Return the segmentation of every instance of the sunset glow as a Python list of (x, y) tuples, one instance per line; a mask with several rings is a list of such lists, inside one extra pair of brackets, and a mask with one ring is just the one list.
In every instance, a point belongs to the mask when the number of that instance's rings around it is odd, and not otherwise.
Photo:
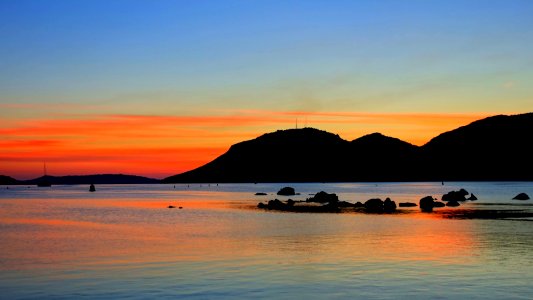
[(414, 4), (396, 1), (298, 1), (289, 3), (265, 1), (161, 1), (147, 3), (142, 1), (82, 1), (75, 6), (69, 1), (7, 1), (0, 4), (2, 46), (0, 50), (0, 174), (25, 179), (41, 176), (44, 161), (51, 175), (106, 173), (127, 173), (162, 178), (203, 165), (228, 150), (231, 145), (275, 130), (307, 126), (329, 131), (349, 141), (376, 131), (421, 146), (439, 134), (491, 115), (524, 113), (533, 110), (533, 55), (532, 4), (527, 1), (497, 1), (488, 5), (482, 1), (418, 1)]
[(300, 111), (288, 112), (260, 111), (242, 111), (232, 115), (191, 116), (139, 115), (105, 115), (65, 116), (55, 119), (24, 119), (0, 128), (0, 134), (4, 137), (0, 144), (4, 151), (0, 156), (2, 164), (0, 174), (8, 174), (20, 178), (32, 178), (42, 175), (42, 163), (47, 161), (49, 174), (56, 175), (111, 173), (137, 174), (160, 178), (183, 172), (205, 164), (228, 150), (230, 145), (245, 140), (252, 139), (264, 133), (280, 129), (294, 128), (298, 119), (299, 127), (308, 126), (330, 131), (339, 134), (343, 139), (351, 140), (373, 132), (378, 132), (405, 140), (416, 145), (422, 145), (436, 135), (489, 115), (487, 114), (380, 114), (337, 112), (325, 112), (317, 113)]

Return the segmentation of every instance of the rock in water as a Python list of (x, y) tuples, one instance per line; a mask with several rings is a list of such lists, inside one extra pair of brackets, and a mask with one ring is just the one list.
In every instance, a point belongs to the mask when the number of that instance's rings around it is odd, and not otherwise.
[(445, 203), (438, 201), (434, 201), (433, 206), (434, 208), (445, 207), (446, 205)]
[(528, 200), (531, 198), (525, 193), (521, 193), (517, 195), (512, 199), (515, 200)]
[(420, 199), (419, 203), (420, 209), (424, 212), (430, 212), (433, 210), (434, 204), (434, 200), (432, 196), (427, 196)]
[(399, 207), (414, 207), (419, 206), (415, 203), (409, 202), (401, 202), (403, 203), (399, 203)]
[(262, 192), (258, 192), (254, 194), (257, 196), (260, 196), (267, 195), (267, 193)]
[(386, 199), (383, 204), (383, 210), (386, 212), (394, 212), (396, 209), (396, 203), (389, 198), (386, 198)]
[(467, 190), (461, 189), (458, 191), (451, 191), (446, 194), (443, 195), (441, 199), (444, 201), (466, 201), (466, 195), (470, 194), (466, 191)]
[(446, 206), (451, 207), (456, 207), (460, 206), (459, 202), (454, 200), (450, 200), (452, 201), (448, 201), (446, 204)]
[(320, 192), (316, 194), (312, 197), (306, 199), (306, 202), (329, 203), (336, 203), (339, 201), (338, 196), (334, 193), (329, 194), (323, 191), (320, 191)]
[(367, 212), (378, 213), (384, 212), (383, 211), (384, 209), (383, 202), (382, 200), (378, 198), (373, 198), (375, 199), (370, 199), (365, 202), (364, 205), (365, 208)]
[(96, 190), (94, 184), (91, 184), (89, 190), (91, 192), (95, 192)]
[(474, 201), (479, 199), (472, 193), (468, 199), (466, 200), (469, 200)]
[(290, 196), (294, 196), (295, 194), (295, 189), (291, 187), (284, 187), (278, 191), (277, 194), (277, 195)]

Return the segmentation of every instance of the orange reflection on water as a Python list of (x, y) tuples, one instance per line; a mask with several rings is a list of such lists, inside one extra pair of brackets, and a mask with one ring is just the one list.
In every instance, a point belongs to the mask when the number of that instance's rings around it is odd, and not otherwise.
[(25, 218), (3, 218), (1, 223), (8, 224), (26, 224), (37, 225), (60, 226), (79, 226), (86, 227), (101, 228), (106, 226), (100, 223), (91, 222), (83, 221), (77, 221), (62, 219), (47, 219)]

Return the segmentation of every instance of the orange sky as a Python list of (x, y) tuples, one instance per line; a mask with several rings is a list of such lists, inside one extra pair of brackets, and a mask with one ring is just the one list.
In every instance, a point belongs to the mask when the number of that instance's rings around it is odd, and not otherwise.
[(0, 173), (20, 179), (33, 178), (42, 175), (43, 162), (47, 162), (48, 174), (53, 175), (70, 175), (104, 173), (117, 173), (134, 174), (160, 178), (183, 172), (205, 164), (226, 151), (234, 143), (254, 138), (264, 133), (281, 129), (294, 128), (297, 118), (301, 128), (305, 125), (329, 131), (349, 140), (374, 132), (396, 137), (420, 146), (438, 134), (467, 124), (491, 114), (362, 113), (354, 112), (316, 112), (296, 111), (284, 112), (253, 110), (241, 110), (230, 113), (198, 116), (154, 115), (94, 115), (57, 115), (52, 118), (20, 118), (9, 120), (0, 125), (0, 146), (3, 150), (0, 156)]

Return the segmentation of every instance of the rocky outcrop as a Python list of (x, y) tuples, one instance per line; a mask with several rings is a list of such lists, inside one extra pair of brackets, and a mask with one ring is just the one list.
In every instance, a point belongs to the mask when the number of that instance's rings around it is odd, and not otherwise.
[(420, 199), (419, 203), (420, 209), (424, 212), (429, 212), (433, 211), (434, 204), (434, 200), (432, 196), (427, 196)]
[(396, 203), (389, 198), (385, 198), (387, 199), (383, 202), (383, 208), (384, 212), (390, 213), (396, 211)]
[(321, 191), (317, 193), (312, 197), (306, 199), (306, 202), (325, 203), (336, 203), (339, 201), (338, 196), (334, 193), (329, 194), (323, 191)]
[(367, 212), (378, 213), (382, 213), (383, 211), (383, 202), (381, 199), (377, 198), (367, 200), (364, 204), (365, 209)]
[(263, 192), (262, 192), (258, 192), (254, 194), (257, 196), (263, 196), (268, 194)]
[(273, 199), (275, 200), (271, 200), (266, 204), (260, 203), (256, 206), (261, 209), (274, 210), (280, 211), (299, 212), (322, 212), (335, 213), (340, 211), (339, 207), (335, 205), (328, 203), (324, 205), (296, 205), (297, 202), (289, 198), (286, 202), (283, 202), (278, 199)]
[(525, 193), (521, 193), (517, 195), (512, 199), (515, 200), (528, 200), (531, 198)]
[(444, 201), (465, 201), (467, 200), (466, 197), (469, 193), (465, 189), (461, 189), (458, 191), (451, 191), (446, 194), (443, 195), (441, 199)]
[(456, 207), (460, 206), (459, 202), (454, 200), (451, 200), (447, 202), (446, 205), (446, 206), (451, 207)]
[(389, 213), (394, 212), (396, 209), (396, 203), (389, 198), (388, 198), (384, 201), (378, 198), (368, 199), (364, 204), (364, 207), (366, 211), (366, 212), (373, 213), (384, 213), (382, 212)]
[(419, 206), (415, 203), (409, 202), (401, 202), (400, 204), (399, 202), (399, 207), (414, 207)]
[(478, 200), (478, 198), (472, 193), (471, 193), (469, 198), (466, 199), (472, 201)]
[(297, 193), (295, 193), (295, 189), (291, 187), (282, 187), (277, 193), (277, 195), (288, 196), (293, 196)]
[(433, 207), (436, 208), (444, 207), (447, 205), (444, 202), (436, 201), (433, 202)]

